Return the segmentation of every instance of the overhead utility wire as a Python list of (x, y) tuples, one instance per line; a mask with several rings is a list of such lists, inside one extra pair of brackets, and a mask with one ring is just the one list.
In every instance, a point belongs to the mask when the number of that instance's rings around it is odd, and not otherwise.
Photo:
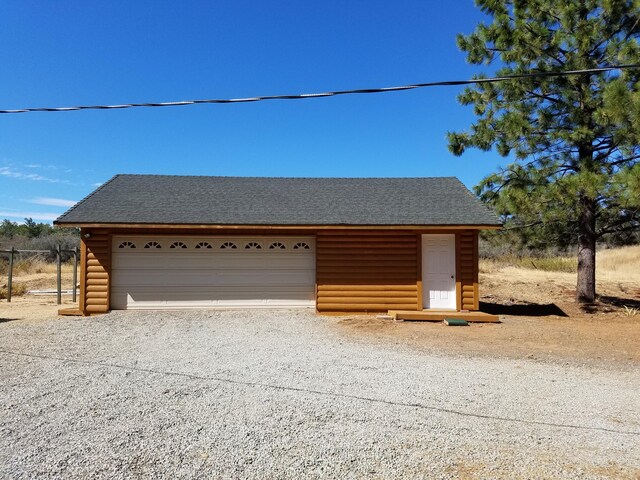
[(9, 114), (35, 112), (59, 112), (83, 110), (97, 110), (120, 109), (142, 107), (164, 107), (206, 104), (222, 104), (254, 102), (268, 100), (291, 100), (328, 97), (342, 95), (380, 93), (408, 90), (420, 88), (440, 86), (451, 86), (475, 84), (492, 83), (516, 79), (538, 77), (566, 76), (607, 72), (607, 71), (640, 68), (640, 64), (624, 64), (626, 65), (608, 66), (599, 68), (553, 72), (538, 72), (510, 75), (497, 77), (447, 81), (432, 82), (390, 87), (346, 90), (328, 92), (293, 95), (275, 95), (225, 99), (206, 99), (170, 102), (148, 103), (135, 103), (115, 105), (90, 105), (69, 107), (8, 109), (0, 110), (0, 114)]

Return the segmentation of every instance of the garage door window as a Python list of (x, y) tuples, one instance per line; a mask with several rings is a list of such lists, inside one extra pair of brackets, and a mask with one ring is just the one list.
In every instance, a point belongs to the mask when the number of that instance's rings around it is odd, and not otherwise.
[(312, 249), (309, 242), (289, 241), (273, 241), (264, 243), (259, 241), (248, 240), (237, 243), (233, 241), (177, 241), (172, 239), (168, 239), (163, 241), (149, 240), (147, 241), (143, 240), (139, 242), (129, 240), (121, 241), (115, 244), (114, 247), (121, 250), (128, 249), (136, 249), (138, 243), (144, 250), (153, 250), (167, 248), (175, 250), (211, 250), (215, 249), (222, 250), (238, 250), (242, 251), (261, 250), (267, 250), (273, 254), (280, 252), (285, 255), (287, 250), (299, 251), (304, 250), (308, 251)]

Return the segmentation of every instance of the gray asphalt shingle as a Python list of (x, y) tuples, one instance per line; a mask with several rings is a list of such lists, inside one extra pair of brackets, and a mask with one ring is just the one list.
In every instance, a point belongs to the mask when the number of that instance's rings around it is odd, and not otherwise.
[(146, 175), (117, 175), (55, 220), (56, 224), (106, 223), (248, 225), (499, 225), (500, 221), (493, 212), (475, 198), (456, 177), (409, 178), (280, 178)]

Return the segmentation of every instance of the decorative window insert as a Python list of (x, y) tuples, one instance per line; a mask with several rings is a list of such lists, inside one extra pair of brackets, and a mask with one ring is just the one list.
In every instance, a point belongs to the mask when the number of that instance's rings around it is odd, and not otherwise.
[(237, 249), (237, 246), (232, 242), (224, 242), (220, 247), (220, 249)]
[(308, 244), (303, 242), (299, 242), (294, 245), (293, 249), (302, 249), (309, 250), (310, 248)]
[(262, 249), (262, 247), (259, 243), (255, 242), (250, 242), (246, 244), (244, 248), (247, 249)]
[(148, 242), (144, 247), (145, 249), (149, 249), (153, 248), (158, 249), (162, 248), (161, 244), (155, 241), (150, 241), (152, 242)]
[(274, 242), (276, 243), (272, 243), (269, 247), (269, 249), (284, 249), (286, 248), (285, 245), (279, 242)]
[(188, 247), (182, 242), (179, 241), (172, 243), (170, 246), (171, 249), (176, 249), (178, 248), (185, 249)]
[(200, 242), (196, 244), (195, 248), (198, 249), (212, 249), (212, 247), (210, 243), (206, 242)]
[(133, 242), (127, 241), (125, 241), (121, 243), (118, 248), (121, 249), (125, 249), (129, 248), (134, 249), (136, 248), (136, 246)]

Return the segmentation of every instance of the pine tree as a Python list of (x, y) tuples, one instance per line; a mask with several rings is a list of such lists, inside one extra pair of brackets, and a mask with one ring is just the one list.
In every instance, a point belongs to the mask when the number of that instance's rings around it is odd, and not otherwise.
[[(463, 105), (473, 105), (477, 120), (467, 132), (450, 132), (448, 136), (450, 152), (460, 156), (470, 146), (487, 151), (493, 148), (513, 163), (486, 178), (476, 187), (477, 193), (507, 219), (526, 230), (536, 229), (542, 236), (555, 234), (578, 246), (577, 300), (582, 303), (595, 301), (595, 243), (605, 236), (640, 228), (640, 68), (619, 71), (571, 76), (532, 77), (495, 83), (480, 84), (466, 89), (458, 98)], [(492, 19), (490, 23), (481, 23), (471, 35), (458, 35), (457, 42), (471, 64), (499, 64), (498, 75), (505, 75), (590, 69), (611, 65), (640, 63), (640, 0), (476, 0), (477, 6)]]

